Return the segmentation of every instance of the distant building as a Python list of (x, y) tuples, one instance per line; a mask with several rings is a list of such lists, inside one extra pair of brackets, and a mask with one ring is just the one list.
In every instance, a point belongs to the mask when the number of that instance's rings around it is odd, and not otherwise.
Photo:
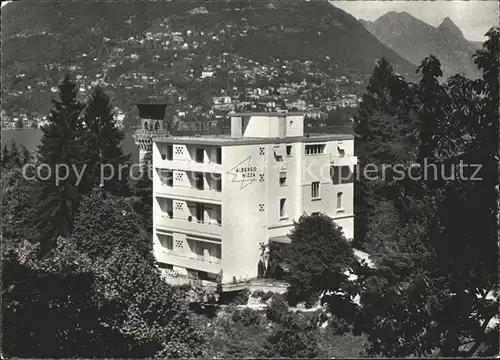
[(304, 134), (304, 117), (302, 113), (249, 113), (231, 114), (231, 135), (187, 136), (153, 138), (153, 222), (154, 226), (153, 247), (156, 260), (165, 267), (191, 278), (214, 281), (220, 272), (224, 291), (236, 290), (246, 286), (245, 281), (257, 278), (259, 262), (263, 260), (262, 247), (272, 242), (290, 242), (288, 235), (295, 221), (304, 213), (324, 212), (341, 226), (346, 237), (351, 240), (354, 230), (353, 189), (352, 175), (357, 159), (354, 155), (354, 137), (348, 134)]
[(202, 71), (201, 78), (209, 78), (213, 77), (214, 72), (212, 71)]

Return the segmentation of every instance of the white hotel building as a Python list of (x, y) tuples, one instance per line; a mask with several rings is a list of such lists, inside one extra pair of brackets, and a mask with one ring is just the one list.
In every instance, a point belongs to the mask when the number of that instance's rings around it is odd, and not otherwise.
[(153, 143), (153, 180), (154, 254), (157, 261), (181, 274), (200, 279), (214, 280), (222, 270), (222, 287), (228, 289), (233, 285), (256, 278), (258, 274), (258, 264), (262, 254), (261, 246), (272, 241), (289, 242), (288, 235), (295, 221), (304, 213), (324, 212), (342, 227), (347, 239), (353, 238), (353, 181), (346, 174), (352, 174), (358, 159), (353, 155), (354, 139), (351, 134), (304, 134), (303, 113), (243, 113), (231, 115), (231, 135), (187, 136), (156, 138)]

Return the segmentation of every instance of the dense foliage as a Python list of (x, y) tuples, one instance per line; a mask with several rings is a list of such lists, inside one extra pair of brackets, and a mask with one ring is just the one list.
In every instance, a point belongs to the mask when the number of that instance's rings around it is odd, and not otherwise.
[(59, 164), (67, 164), (78, 169), (94, 154), (92, 146), (99, 147), (99, 143), (85, 144), (84, 139), (94, 139), (108, 131), (116, 135), (99, 152), (108, 156), (94, 160), (94, 165), (110, 160), (117, 164), (124, 159), (119, 148), (119, 135), (106, 112), (110, 100), (97, 89), (88, 104), (86, 127), (80, 114), (84, 106), (75, 99), (75, 86), (67, 76), (60, 86), (59, 100), (54, 100), (54, 108), (49, 117), (49, 125), (43, 129), (44, 133), (37, 158), (23, 148), (18, 149), (15, 144), (2, 150), (2, 354), (19, 357), (152, 358), (204, 357), (205, 351), (205, 338), (193, 324), (185, 293), (166, 284), (162, 278), (151, 255), (151, 244), (141, 214), (135, 212), (133, 199), (123, 197), (127, 192), (101, 186), (90, 175), (88, 183), (78, 183), (75, 174), (57, 182), (53, 173), (44, 181), (36, 178), (34, 169), (22, 166), (47, 163), (52, 170)]
[(134, 210), (128, 199), (107, 193), (104, 189), (99, 190), (95, 190), (81, 201), (78, 213), (75, 217), (74, 224), (74, 229), (70, 239), (75, 242), (77, 247), (93, 258), (96, 257), (102, 257), (107, 258), (113, 253), (120, 249), (132, 247), (137, 252), (145, 257), (151, 256), (152, 246), (150, 239), (147, 235), (144, 224), (140, 216)]
[(297, 222), (290, 234), (291, 244), (288, 257), (290, 257), (289, 268), (286, 278), (289, 284), (287, 299), (292, 304), (308, 301), (326, 291), (335, 291), (343, 288), (348, 282), (347, 275), (343, 272), (355, 261), (352, 249), (339, 228), (330, 217), (322, 213), (310, 216), (302, 215)]
[(72, 241), (60, 238), (57, 249), (42, 261), (37, 260), (37, 249), (29, 245), (3, 256), (3, 330), (3, 346), (5, 353), (11, 356), (36, 357), (134, 357), (138, 358), (153, 357), (184, 357), (203, 356), (203, 335), (192, 326), (186, 303), (160, 277), (154, 265), (132, 248), (118, 249), (107, 258), (92, 259), (77, 249)]
[[(443, 83), (438, 80), (442, 76), (441, 63), (432, 55), (423, 60), (418, 70), (421, 75), (420, 83), (404, 86), (411, 91), (402, 92), (403, 102), (416, 112), (418, 119), (418, 145), (415, 160), (419, 166), (413, 170), (414, 179), (405, 178), (389, 185), (396, 190), (394, 197), (379, 200), (369, 197), (372, 205), (368, 228), (369, 241), (375, 250), (376, 269), (361, 268), (357, 282), (360, 293), (361, 306), (355, 322), (355, 333), (364, 332), (369, 338), (368, 352), (375, 355), (390, 356), (465, 356), (490, 355), (498, 352), (498, 324), (491, 321), (498, 316), (498, 227), (497, 223), (498, 149), (498, 48), (499, 29), (495, 28), (487, 32), (489, 38), (475, 56), (475, 61), (483, 73), (483, 79), (473, 81), (458, 75)], [(381, 156), (377, 156), (376, 161), (386, 160)], [(460, 164), (472, 165), (461, 169)], [(402, 157), (397, 162), (406, 163)]]

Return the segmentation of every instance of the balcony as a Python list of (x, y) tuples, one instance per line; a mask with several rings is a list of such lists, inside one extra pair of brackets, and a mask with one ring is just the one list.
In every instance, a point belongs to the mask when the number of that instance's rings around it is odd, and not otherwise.
[(186, 256), (180, 255), (168, 250), (163, 249), (161, 246), (155, 247), (154, 250), (154, 254), (157, 261), (163, 263), (185, 268), (216, 274), (221, 271), (222, 267), (220, 260), (220, 258), (218, 262), (209, 262), (211, 261), (200, 260), (196, 257), (192, 256)]
[(331, 155), (330, 158), (330, 163), (334, 166), (348, 166), (355, 165), (358, 163), (358, 159), (356, 155), (355, 157), (354, 154), (344, 154), (346, 155), (339, 156), (335, 156)]
[(155, 157), (154, 160), (155, 167), (164, 169), (181, 170), (193, 172), (214, 173), (222, 173), (224, 170), (223, 165), (220, 164), (214, 161), (212, 162), (197, 162), (193, 159), (194, 160), (168, 160), (167, 158), (163, 159), (160, 157)]
[(208, 189), (200, 190), (194, 187), (170, 186), (166, 184), (161, 183), (157, 184), (154, 184), (154, 194), (160, 194), (167, 195), (172, 198), (183, 200), (202, 202), (212, 203), (219, 204), (222, 202), (222, 192), (214, 190)]
[(221, 237), (222, 233), (222, 228), (221, 224), (213, 220), (202, 222), (198, 222), (195, 220), (190, 221), (186, 218), (181, 218), (171, 217), (165, 213), (164, 214), (156, 215), (154, 219), (154, 226), (157, 228), (173, 231), (176, 231), (186, 233), (197, 233), (201, 235), (209, 235), (217, 237)]

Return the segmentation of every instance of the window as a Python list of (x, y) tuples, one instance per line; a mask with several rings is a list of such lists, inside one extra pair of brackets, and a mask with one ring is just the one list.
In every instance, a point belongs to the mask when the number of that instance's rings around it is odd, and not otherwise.
[(338, 211), (343, 210), (343, 206), (342, 199), (343, 194), (344, 193), (340, 192), (338, 193), (337, 194), (337, 209)]
[(196, 254), (200, 260), (203, 260), (204, 256), (204, 248), (203, 244), (199, 243), (195, 243), (195, 248)]
[(286, 146), (286, 152), (287, 156), (291, 156), (292, 148), (292, 147), (293, 146), (290, 145)]
[(283, 198), (281, 199), (280, 200), (280, 218), (285, 218), (286, 216), (285, 206), (286, 204), (286, 200), (287, 199)]
[(160, 208), (162, 213), (164, 213), (161, 215), (165, 215), (169, 218), (172, 218), (173, 212), (173, 201), (174, 200), (161, 197), (156, 197), (156, 199)]
[(200, 190), (204, 190), (204, 178), (203, 173), (195, 173), (195, 177), (196, 189)]
[(324, 150), (326, 145), (324, 144), (316, 144), (314, 145), (306, 145), (305, 148), (305, 154), (308, 155), (316, 154), (320, 154), (324, 153)]
[(216, 244), (213, 244), (210, 249), (210, 253), (213, 262), (219, 262), (221, 258), (221, 246)]
[(160, 170), (159, 174), (160, 176), (161, 182), (163, 185), (170, 186), (170, 187), (173, 186), (173, 171), (171, 170)]
[(286, 184), (286, 178), (287, 180), (286, 172), (281, 172), (280, 175), (279, 182), (280, 186), (285, 186)]
[(195, 159), (196, 157), (196, 162), (201, 163), (205, 162), (204, 161), (204, 149), (200, 148), (199, 148), (197, 149), (196, 150), (196, 154)]
[(173, 145), (169, 144), (167, 146), (167, 152), (166, 156), (167, 160), (172, 160), (173, 158)]
[(340, 170), (341, 174), (341, 183), (343, 184), (348, 183), (352, 183), (353, 181), (353, 177), (354, 175), (349, 166), (342, 166)]
[(281, 162), (283, 161), (283, 157), (284, 153), (282, 149), (280, 148), (275, 148), (274, 151), (274, 155), (275, 159), (277, 162)]
[(221, 147), (218, 147), (216, 151), (216, 162), (217, 164), (221, 164), (222, 162), (222, 151)]
[(222, 188), (222, 181), (219, 177), (219, 179), (215, 179), (214, 181), (215, 185), (215, 191), (220, 192), (221, 192)]
[(162, 247), (168, 250), (173, 250), (173, 237), (172, 235), (158, 234), (157, 234), (159, 241)]
[(311, 198), (314, 199), (319, 199), (320, 197), (320, 190), (319, 192), (320, 183), (318, 182), (312, 182), (311, 187)]
[(204, 205), (199, 203), (197, 203), (196, 206), (196, 216), (197, 220), (199, 223), (203, 223), (204, 221)]

